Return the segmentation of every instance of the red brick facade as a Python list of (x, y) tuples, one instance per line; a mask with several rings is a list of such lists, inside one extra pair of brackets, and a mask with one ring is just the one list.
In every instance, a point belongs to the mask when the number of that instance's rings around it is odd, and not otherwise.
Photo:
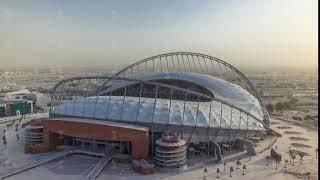
[(43, 130), (44, 136), (44, 143), (48, 145), (51, 150), (55, 149), (57, 145), (59, 145), (63, 142), (58, 138), (59, 134), (64, 135), (81, 138), (86, 138), (99, 140), (116, 141), (124, 141), (131, 142), (132, 146), (132, 159), (146, 159), (148, 155), (148, 130), (141, 130), (128, 127), (127, 129), (126, 127), (96, 124), (90, 123), (68, 121), (58, 120), (44, 120)]

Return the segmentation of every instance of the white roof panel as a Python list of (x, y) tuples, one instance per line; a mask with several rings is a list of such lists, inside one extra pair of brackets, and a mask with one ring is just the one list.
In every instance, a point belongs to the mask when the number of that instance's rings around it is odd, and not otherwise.
[[(182, 125), (191, 126), (207, 127), (231, 129), (245, 129), (247, 128), (246, 124), (248, 123), (250, 129), (264, 129), (261, 123), (249, 116), (247, 122), (247, 116), (242, 113), (240, 123), (240, 111), (234, 109), (232, 113), (232, 122), (231, 119), (231, 108), (224, 105), (222, 109), (222, 121), (220, 117), (221, 108), (220, 103), (212, 101), (211, 104), (211, 113), (210, 110), (210, 102), (199, 102), (199, 110), (197, 102), (189, 102), (185, 103), (185, 109), (184, 106), (184, 102), (179, 100), (172, 100), (170, 111), (169, 110), (170, 100), (166, 99), (157, 99), (156, 104), (154, 98), (141, 98), (139, 103), (139, 98), (135, 97), (107, 96), (99, 97), (97, 100), (95, 95), (94, 97), (80, 98), (65, 102), (53, 109), (52, 113), (54, 114), (75, 117), (99, 119), (107, 119), (115, 121), (134, 122), (156, 123), (159, 124)], [(156, 107), (154, 110), (154, 104)]]
[[(170, 79), (175, 80), (179, 80), (188, 81), (199, 85), (207, 89), (213, 93), (216, 98), (222, 99), (227, 102), (241, 108), (254, 115), (260, 119), (263, 119), (263, 112), (258, 100), (251, 94), (249, 92), (238, 85), (224, 80), (213, 76), (209, 75), (194, 73), (151, 73), (153, 74), (148, 74), (141, 76), (135, 78), (145, 81), (168, 80)], [(113, 83), (111, 88), (109, 90), (113, 90), (137, 83), (138, 82), (126, 81), (122, 81), (117, 83)]]

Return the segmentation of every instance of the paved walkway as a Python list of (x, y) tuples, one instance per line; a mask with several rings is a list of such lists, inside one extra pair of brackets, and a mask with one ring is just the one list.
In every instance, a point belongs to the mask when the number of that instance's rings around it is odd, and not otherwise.
[(112, 157), (110, 156), (112, 155), (107, 155), (103, 157), (95, 166), (88, 174), (85, 179), (86, 180), (92, 180), (96, 179), (96, 178), (101, 172), (106, 165), (110, 162)]
[(98, 176), (101, 171), (108, 163), (111, 159), (111, 155), (107, 156), (106, 155), (101, 153), (97, 153), (80, 150), (76, 150), (70, 149), (72, 150), (66, 150), (53, 154), (44, 157), (35, 162), (28, 163), (28, 164), (17, 167), (13, 169), (11, 169), (6, 172), (0, 174), (0, 179), (4, 179), (23, 172), (49, 162), (63, 157), (68, 155), (75, 154), (83, 154), (97, 156), (101, 156), (103, 157), (96, 165), (88, 174), (86, 178), (88, 180), (93, 180)]

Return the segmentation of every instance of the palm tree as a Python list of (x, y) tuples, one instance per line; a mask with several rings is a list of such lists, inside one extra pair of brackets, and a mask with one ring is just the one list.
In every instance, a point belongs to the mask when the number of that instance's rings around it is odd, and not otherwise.
[(226, 162), (224, 162), (224, 169), (223, 169), (225, 172), (226, 168)]
[(300, 162), (302, 165), (302, 160), (304, 156), (309, 155), (307, 153), (303, 152), (299, 152), (298, 154), (300, 157)]
[(293, 167), (294, 165), (294, 161), (296, 158), (296, 156), (293, 152), (293, 155), (291, 157), (293, 161)]
[(288, 161), (286, 158), (285, 162), (285, 166), (284, 167), (286, 172)]
[(292, 157), (294, 153), (294, 151), (290, 150), (289, 149), (290, 162), (292, 162)]
[(265, 165), (268, 166), (269, 164), (270, 156), (268, 154), (266, 157), (267, 164)]
[(230, 170), (230, 177), (232, 177), (233, 167), (231, 165)]
[(216, 173), (217, 171), (217, 175), (216, 178), (220, 178), (219, 173), (220, 173), (220, 169), (218, 167)]
[(18, 133), (16, 133), (16, 139), (18, 143), (20, 138)]
[(311, 173), (310, 172), (306, 172), (306, 175), (308, 179), (311, 179)]
[(243, 170), (242, 175), (245, 175), (246, 165), (244, 163), (242, 168)]
[(207, 169), (208, 168), (204, 168), (204, 172), (203, 179), (206, 179)]
[(240, 159), (238, 159), (235, 164), (236, 164), (237, 168), (235, 169), (239, 169), (239, 165), (241, 165)]
[(12, 123), (8, 123), (7, 125), (6, 123), (6, 127), (10, 128), (12, 125)]
[(7, 137), (6, 139), (5, 133), (2, 137), (3, 144), (6, 150), (7, 141)]
[(278, 158), (276, 158), (275, 160), (275, 164), (276, 166), (275, 168), (277, 171), (278, 167), (279, 162), (280, 164), (280, 159)]

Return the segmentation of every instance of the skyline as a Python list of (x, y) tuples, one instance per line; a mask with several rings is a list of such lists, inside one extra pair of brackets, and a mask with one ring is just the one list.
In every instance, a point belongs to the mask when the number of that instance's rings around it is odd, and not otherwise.
[(291, 1), (287, 0), (277, 1), (260, 1), (248, 0), (246, 1), (197, 1), (151, 1), (97, 1), (93, 3), (86, 1), (78, 1), (74, 3), (68, 1), (2, 1), (0, 8), (0, 62), (2, 67), (67, 67), (71, 66), (80, 67), (94, 67), (115, 65), (119, 66), (137, 61), (154, 55), (176, 51), (188, 51), (208, 54), (239, 66), (272, 66), (299, 67), (308, 68), (317, 66), (318, 28), (318, 1)]

